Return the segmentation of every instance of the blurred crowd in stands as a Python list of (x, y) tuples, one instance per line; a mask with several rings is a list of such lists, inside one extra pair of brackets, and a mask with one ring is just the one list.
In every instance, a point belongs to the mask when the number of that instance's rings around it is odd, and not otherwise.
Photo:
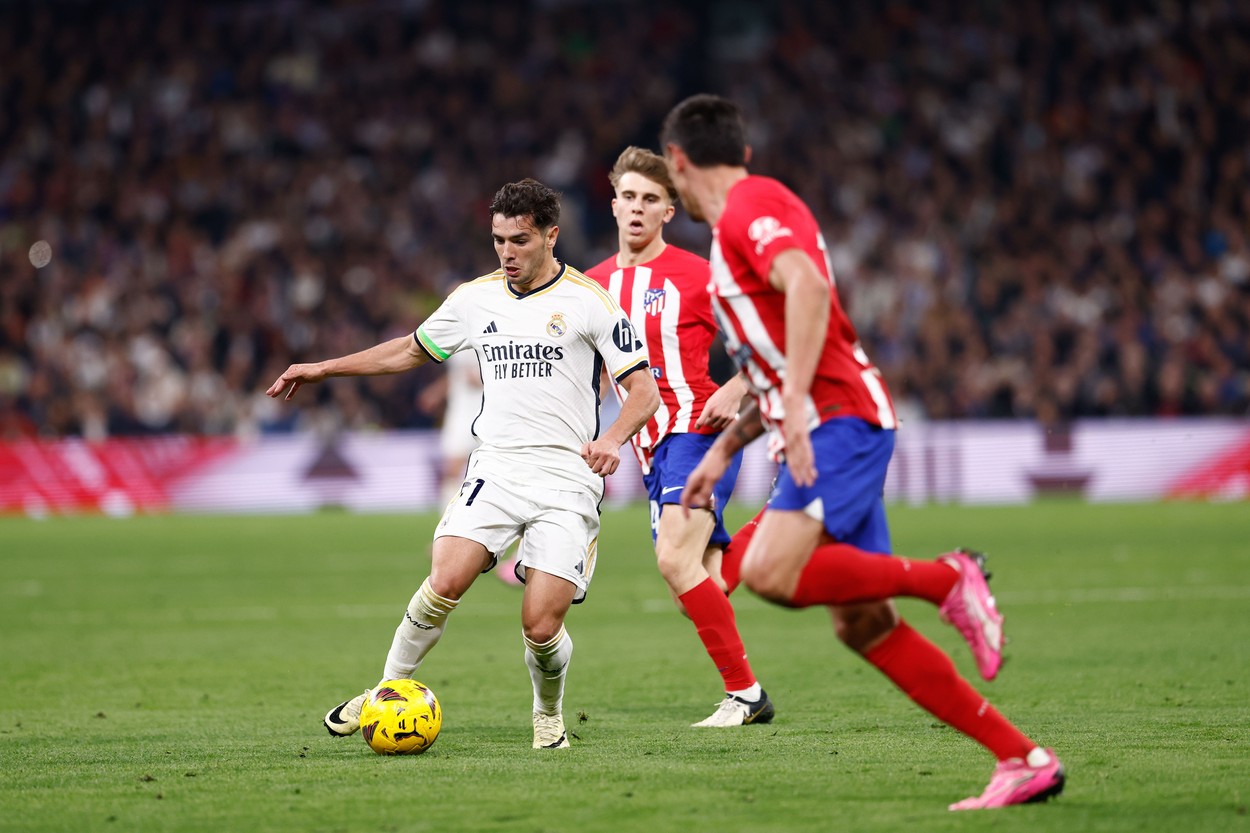
[[(793, 3), (534, 0), (505, 4), (419, 0), (282, 3), (3, 3), (0, 17), (0, 436), (125, 436), (169, 431), (247, 435), (278, 430), (433, 426), (440, 414), (425, 395), (440, 369), (318, 386), (298, 409), (266, 399), (262, 391), (289, 363), (339, 355), (412, 330), (457, 282), (495, 269), (486, 207), (500, 184), (533, 175), (564, 192), (559, 256), (585, 268), (615, 250), (607, 169), (627, 143), (656, 148), (659, 123), (671, 105), (692, 92), (715, 91), (737, 99), (749, 117), (753, 172), (779, 177), (818, 212), (844, 302), (907, 419), (1024, 418), (1055, 422), (1090, 416), (1247, 415), (1250, 411), (1250, 5), (1229, 0), (1187, 2)], [(668, 238), (706, 255), (707, 231), (679, 215)], [(30, 247), (50, 243), (48, 265)]]

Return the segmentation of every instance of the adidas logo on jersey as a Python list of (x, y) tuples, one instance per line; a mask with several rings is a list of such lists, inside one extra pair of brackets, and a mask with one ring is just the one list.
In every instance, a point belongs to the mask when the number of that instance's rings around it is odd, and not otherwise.
[(484, 334), (498, 333), (498, 330), (496, 322), (492, 321), (483, 331)]

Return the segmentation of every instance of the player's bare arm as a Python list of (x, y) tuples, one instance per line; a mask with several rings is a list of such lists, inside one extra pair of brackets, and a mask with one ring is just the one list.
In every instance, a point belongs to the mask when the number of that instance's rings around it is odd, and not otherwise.
[(638, 432), (656, 412), (661, 402), (657, 384), (648, 369), (643, 368), (627, 375), (619, 383), (628, 395), (616, 420), (597, 439), (585, 444), (582, 450), (582, 457), (596, 474), (605, 477), (615, 472), (620, 463), (620, 447)]
[(681, 505), (687, 516), (691, 508), (704, 508), (709, 506), (714, 487), (724, 474), (735, 454), (751, 442), (764, 434), (765, 430), (758, 404), (753, 400), (741, 410), (732, 425), (720, 434), (688, 477), (681, 498)]
[(769, 276), (770, 285), (785, 294), (786, 346), (786, 375), (782, 395), (784, 414), (783, 426), (786, 464), (797, 485), (808, 486), (815, 482), (816, 470), (807, 421), (808, 417), (806, 404), (828, 326), (831, 287), (806, 252), (792, 248), (779, 253), (773, 260)]
[(322, 362), (292, 365), (265, 391), (269, 397), (277, 398), (287, 391), (285, 399), (290, 400), (302, 385), (318, 383), (329, 377), (395, 374), (415, 368), (425, 363), (429, 357), (417, 344), (414, 336), (409, 334), (374, 346), (363, 351)]
[(715, 391), (709, 398), (696, 423), (696, 427), (709, 427), (722, 431), (736, 420), (743, 405), (743, 400), (750, 392), (747, 383), (742, 374), (738, 373)]

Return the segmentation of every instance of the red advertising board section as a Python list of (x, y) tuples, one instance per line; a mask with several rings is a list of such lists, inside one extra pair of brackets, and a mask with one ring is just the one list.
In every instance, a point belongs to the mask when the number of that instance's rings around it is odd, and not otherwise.
[(1167, 496), (1175, 499), (1186, 498), (1240, 500), (1250, 498), (1250, 435), (1244, 441), (1218, 453), (1205, 460), (1170, 486)]
[(78, 439), (47, 441), (25, 440), (0, 444), (0, 512), (37, 516), (89, 512), (123, 515), (139, 512), (159, 512), (171, 509), (171, 492), (176, 483), (195, 474), (216, 459), (232, 452), (238, 444), (232, 439), (164, 436), (140, 439), (119, 439), (93, 443)]

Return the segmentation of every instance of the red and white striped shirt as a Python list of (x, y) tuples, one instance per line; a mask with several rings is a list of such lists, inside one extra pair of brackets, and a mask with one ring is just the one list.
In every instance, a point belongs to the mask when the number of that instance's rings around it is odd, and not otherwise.
[[(708, 290), (709, 265), (705, 259), (669, 244), (658, 256), (644, 264), (632, 267), (618, 267), (614, 256), (585, 271), (616, 299), (648, 347), (648, 360), (659, 387), (661, 403), (656, 413), (631, 441), (645, 473), (650, 470), (652, 451), (671, 433), (715, 433), (715, 429), (694, 427), (707, 401), (718, 387), (709, 374), (709, 350), (717, 333)], [(626, 394), (618, 385), (614, 385), (622, 402)]]
[(785, 295), (770, 286), (769, 275), (774, 257), (791, 247), (805, 251), (831, 285), (829, 320), (824, 342), (810, 346), (821, 353), (807, 402), (809, 429), (836, 417), (857, 417), (871, 424), (892, 430), (897, 424), (892, 402), (879, 372), (864, 353), (854, 328), (841, 306), (822, 235), (809, 209), (795, 194), (775, 179), (750, 175), (730, 188), (722, 214), (714, 229), (710, 258), (712, 305), (736, 365), (745, 370), (767, 424), (773, 429), (769, 448), (776, 454), (781, 452), (782, 389), (786, 371)]

